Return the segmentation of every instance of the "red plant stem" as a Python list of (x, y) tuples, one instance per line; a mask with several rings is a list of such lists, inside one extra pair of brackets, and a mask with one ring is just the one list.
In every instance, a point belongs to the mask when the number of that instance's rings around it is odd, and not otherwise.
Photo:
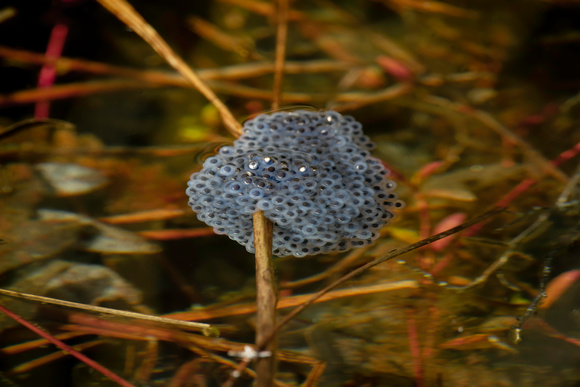
[(531, 178), (529, 178), (522, 181), (515, 187), (497, 202), (497, 204), (504, 207), (508, 205), (516, 198), (535, 184), (539, 180)]
[[(504, 207), (506, 206), (517, 197), (528, 189), (536, 183), (537, 183), (539, 179), (529, 178), (522, 181), (507, 194), (503, 198), (498, 201), (496, 205)], [(575, 146), (561, 153), (554, 159), (550, 161), (550, 164), (554, 166), (558, 166), (576, 156), (580, 153), (580, 143), (577, 143)]]
[[(38, 88), (47, 88), (53, 85), (56, 77), (56, 68), (52, 61), (55, 61), (62, 55), (63, 48), (68, 32), (68, 25), (60, 23), (54, 26), (51, 33), (47, 47), (46, 56), (51, 61), (44, 64), (40, 72), (38, 82)], [(41, 119), (48, 118), (49, 115), (50, 101), (40, 101), (36, 103), (34, 117), (37, 119)]]
[(557, 166), (561, 165), (564, 162), (576, 156), (580, 153), (580, 142), (573, 147), (561, 153), (554, 159), (550, 162), (552, 165)]
[(423, 371), (421, 357), (421, 351), (418, 336), (417, 328), (415, 318), (415, 312), (411, 309), (406, 309), (406, 321), (407, 325), (409, 342), (410, 350), (413, 361), (414, 374), (415, 378), (415, 383), (416, 387), (424, 387)]
[(44, 338), (62, 350), (68, 353), (104, 375), (124, 387), (134, 387), (134, 385), (128, 382), (103, 366), (81, 353), (77, 351), (40, 328), (27, 321), (18, 315), (12, 312), (0, 304), (0, 311), (40, 336)]
[[(538, 182), (538, 179), (534, 178), (527, 178), (522, 181), (497, 202), (496, 201), (496, 206), (502, 207), (506, 207), (514, 200)], [(562, 152), (554, 159), (550, 161), (550, 164), (554, 166), (558, 166), (567, 161), (580, 154), (580, 143), (576, 143), (572, 148)], [(483, 226), (482, 224), (478, 224), (469, 229), (463, 236), (471, 236), (476, 235)]]

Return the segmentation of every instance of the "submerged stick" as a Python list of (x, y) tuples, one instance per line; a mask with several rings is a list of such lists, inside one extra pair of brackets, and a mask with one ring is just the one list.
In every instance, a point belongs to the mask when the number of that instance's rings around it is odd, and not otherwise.
[(280, 107), (280, 103), (285, 61), (286, 44), (288, 28), (288, 9), (289, 7), (288, 0), (278, 0), (277, 5), (277, 34), (276, 45), (275, 64), (274, 77), (273, 96), (272, 109), (275, 110)]
[[(262, 349), (266, 351), (265, 356), (258, 355), (256, 363), (256, 387), (268, 387), (273, 386), (276, 372), (276, 340), (275, 336), (277, 291), (272, 254), (273, 232), (273, 223), (266, 217), (262, 211), (258, 211), (253, 217), (254, 238), (256, 267), (257, 309), (256, 335), (255, 340), (258, 346), (266, 337), (270, 338), (266, 346)], [(278, 109), (280, 104), (287, 34), (288, 0), (277, 0), (277, 33), (274, 84), (272, 108)]]
[(276, 310), (277, 296), (272, 254), (273, 226), (272, 222), (266, 218), (262, 211), (259, 211), (254, 214), (253, 219), (255, 254), (256, 267), (257, 307), (256, 336), (256, 344), (262, 343), (267, 336), (270, 340), (263, 350), (270, 352), (270, 356), (258, 357), (256, 365), (256, 386), (261, 387), (272, 386), (274, 381), (276, 359), (275, 355), (276, 341), (272, 336), (273, 331), (276, 324)]
[(42, 305), (44, 304), (55, 305), (76, 310), (97, 314), (103, 317), (114, 316), (139, 320), (163, 324), (178, 329), (200, 331), (205, 335), (216, 335), (217, 329), (209, 324), (193, 322), (186, 322), (164, 317), (150, 315), (134, 312), (120, 310), (62, 300), (4, 289), (0, 289), (0, 295), (36, 302)]

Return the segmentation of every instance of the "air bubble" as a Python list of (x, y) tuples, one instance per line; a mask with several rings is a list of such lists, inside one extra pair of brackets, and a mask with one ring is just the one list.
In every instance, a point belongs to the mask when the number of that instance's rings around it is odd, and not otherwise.
[(259, 169), (259, 165), (260, 167), (259, 162), (255, 161), (251, 161), (247, 163), (247, 169), (254, 171)]

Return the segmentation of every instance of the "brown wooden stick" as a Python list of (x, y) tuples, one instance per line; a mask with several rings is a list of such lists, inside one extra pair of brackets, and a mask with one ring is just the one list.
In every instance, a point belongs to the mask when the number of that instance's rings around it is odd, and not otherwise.
[[(273, 224), (270, 220), (266, 218), (262, 211), (258, 211), (253, 217), (256, 270), (257, 304), (256, 345), (260, 343), (267, 337), (271, 337), (267, 345), (262, 349), (271, 353), (268, 357), (258, 357), (256, 364), (256, 387), (269, 387), (274, 385), (276, 370), (276, 349), (277, 345), (274, 330), (276, 322), (277, 289), (272, 256)], [(277, 33), (275, 66), (272, 108), (277, 110), (280, 105), (287, 35), (288, 0), (277, 0)]]
[(263, 342), (266, 337), (272, 338), (262, 350), (271, 352), (271, 356), (257, 359), (256, 368), (257, 377), (256, 384), (259, 387), (269, 387), (273, 385), (275, 373), (276, 353), (276, 340), (272, 337), (272, 333), (276, 324), (276, 311), (277, 295), (275, 278), (272, 255), (273, 225), (271, 221), (265, 217), (262, 211), (258, 211), (253, 215), (254, 238), (256, 268), (257, 306), (256, 339), (257, 344)]
[(275, 66), (273, 92), (272, 110), (277, 110), (280, 106), (281, 94), (284, 71), (286, 44), (288, 28), (288, 9), (289, 7), (288, 0), (277, 0), (277, 38), (276, 43)]
[(158, 323), (178, 329), (184, 329), (212, 333), (211, 330), (216, 330), (211, 325), (203, 323), (189, 322), (180, 321), (173, 319), (133, 312), (101, 307), (102, 306), (89, 305), (52, 298), (25, 293), (4, 289), (0, 289), (0, 295), (37, 302), (43, 304), (55, 305), (75, 310), (79, 310), (96, 314), (103, 317), (114, 316)]

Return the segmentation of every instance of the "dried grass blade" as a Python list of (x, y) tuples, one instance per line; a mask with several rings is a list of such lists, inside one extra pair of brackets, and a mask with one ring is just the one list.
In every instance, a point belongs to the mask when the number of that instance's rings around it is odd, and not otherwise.
[(44, 304), (48, 304), (60, 306), (88, 312), (97, 313), (103, 315), (116, 316), (154, 322), (169, 325), (175, 328), (192, 330), (204, 332), (208, 332), (214, 329), (210, 324), (191, 322), (186, 322), (163, 317), (147, 315), (139, 313), (124, 311), (102, 307), (61, 300), (24, 293), (4, 289), (0, 289), (0, 294), (5, 296), (37, 302)]
[[(265, 337), (270, 337), (276, 324), (276, 308), (277, 298), (276, 283), (272, 255), (273, 225), (271, 221), (265, 217), (262, 211), (259, 211), (253, 215), (254, 239), (256, 267), (256, 283), (257, 291), (256, 302), (257, 306), (256, 329), (256, 344), (260, 343)], [(256, 384), (259, 387), (263, 387), (272, 386), (275, 373), (276, 353), (276, 342), (274, 338), (269, 344), (263, 348), (271, 352), (271, 356), (258, 359), (256, 363), (256, 371), (257, 375)]]
[[(50, 363), (65, 357), (70, 354), (66, 351), (62, 350), (30, 361), (19, 365), (14, 368), (8, 373), (12, 375), (16, 374), (20, 374), (31, 371), (36, 368)], [(95, 340), (72, 346), (74, 350), (81, 352), (87, 349), (94, 347), (103, 343), (103, 340)]]
[(241, 125), (222, 101), (216, 95), (198, 76), (171, 48), (156, 31), (153, 27), (146, 22), (129, 3), (124, 0), (97, 0), (101, 5), (107, 9), (140, 36), (160, 55), (176, 70), (213, 104), (220, 113), (225, 126), (235, 137), (241, 135)]
[(275, 65), (272, 109), (275, 110), (280, 107), (280, 103), (284, 70), (284, 66), (288, 28), (288, 15), (289, 7), (288, 0), (277, 0), (277, 33), (276, 42)]

